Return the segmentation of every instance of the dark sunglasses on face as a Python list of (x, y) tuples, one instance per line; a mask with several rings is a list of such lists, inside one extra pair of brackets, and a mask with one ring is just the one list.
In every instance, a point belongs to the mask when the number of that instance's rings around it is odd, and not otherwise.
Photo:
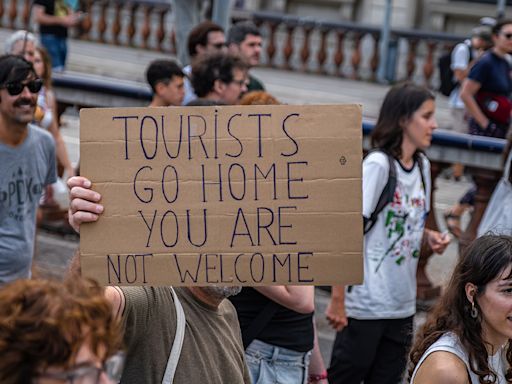
[(15, 82), (4, 84), (1, 88), (6, 89), (10, 96), (16, 96), (20, 94), (26, 86), (32, 94), (38, 93), (41, 90), (43, 83), (41, 79), (36, 79), (26, 82)]

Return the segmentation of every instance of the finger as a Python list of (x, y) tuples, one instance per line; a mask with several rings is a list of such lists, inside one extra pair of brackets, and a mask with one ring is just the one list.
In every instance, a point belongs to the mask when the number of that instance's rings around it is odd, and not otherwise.
[(74, 187), (79, 187), (90, 188), (91, 186), (91, 181), (88, 179), (82, 176), (71, 176), (67, 181), (68, 186), (71, 190)]
[(71, 211), (73, 214), (79, 212), (87, 212), (95, 214), (99, 214), (103, 212), (104, 208), (103, 205), (94, 203), (87, 200), (80, 199), (76, 198), (75, 198), (71, 200), (70, 207)]
[(99, 193), (92, 190), (77, 186), (74, 187), (70, 189), (70, 198), (72, 199), (76, 199), (76, 198), (98, 203), (101, 199), (101, 195)]
[(73, 221), (76, 225), (80, 226), (80, 224), (97, 221), (99, 217), (98, 215), (90, 212), (80, 211), (73, 213)]

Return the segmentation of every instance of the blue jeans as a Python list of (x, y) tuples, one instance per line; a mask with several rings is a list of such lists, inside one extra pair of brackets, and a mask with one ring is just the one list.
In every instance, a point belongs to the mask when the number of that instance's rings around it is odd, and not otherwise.
[(299, 352), (265, 343), (259, 340), (253, 340), (246, 350), (245, 355), (253, 384), (306, 384), (308, 377), (308, 370), (310, 355), (311, 352)]
[(41, 43), (47, 51), (51, 59), (52, 65), (52, 69), (55, 71), (63, 71), (65, 66), (67, 54), (67, 40), (65, 37), (61, 37), (50, 34), (41, 34)]

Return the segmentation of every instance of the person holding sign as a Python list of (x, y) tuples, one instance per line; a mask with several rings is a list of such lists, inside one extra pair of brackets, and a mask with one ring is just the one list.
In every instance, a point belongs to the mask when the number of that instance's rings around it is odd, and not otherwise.
[[(237, 315), (233, 306), (226, 298), (240, 292), (240, 287), (217, 286), (172, 288), (167, 286), (159, 287), (142, 286), (138, 287), (122, 287), (108, 286), (105, 291), (105, 295), (112, 305), (112, 310), (120, 320), (124, 329), (124, 341), (127, 348), (126, 365), (121, 380), (122, 384), (157, 383), (173, 383), (166, 373), (174, 370), (174, 379), (176, 383), (251, 383), (249, 373), (246, 365)], [(100, 203), (101, 195), (91, 189), (91, 181), (83, 177), (73, 177), (68, 180), (71, 199), (69, 214), (70, 225), (78, 232), (81, 224), (96, 221), (105, 208)], [(182, 349), (175, 355), (170, 350), (182, 334)], [(179, 323), (186, 320), (186, 327), (180, 331)], [(181, 321), (179, 313), (184, 314)]]
[(512, 300), (512, 237), (503, 235), (486, 235), (475, 240), (460, 259), (452, 275), (449, 285), (420, 330), (410, 354), (409, 380), (410, 384), (441, 383), (508, 383), (512, 374), (512, 347), (510, 342), (512, 338), (511, 316)]
[[(332, 326), (339, 331), (334, 344), (331, 362), (328, 372), (329, 382), (347, 384), (396, 383), (400, 382), (406, 363), (406, 354), (411, 343), (413, 319), (416, 307), (416, 273), (422, 241), (427, 242), (434, 252), (442, 253), (450, 242), (450, 237), (425, 228), (425, 220), (429, 211), (431, 185), (429, 161), (421, 151), (430, 146), (433, 132), (437, 127), (434, 96), (429, 90), (409, 83), (393, 86), (386, 95), (371, 140), (373, 149), (363, 161), (363, 216), (365, 225), (364, 248), (364, 285), (333, 288), (331, 301), (326, 311), (326, 315)], [(392, 178), (395, 186), (389, 191), (388, 183)], [(389, 201), (385, 198), (386, 192), (391, 192)]]
[(121, 346), (121, 335), (118, 322), (113, 317), (109, 303), (103, 296), (101, 287), (95, 285), (91, 287), (89, 282), (75, 279), (62, 283), (50, 281), (25, 279), (16, 281), (0, 289), (0, 382), (4, 384), (17, 384), (26, 383), (41, 384), (64, 383), (82, 383), (111, 384), (118, 383), (124, 362), (124, 353), (119, 350)]

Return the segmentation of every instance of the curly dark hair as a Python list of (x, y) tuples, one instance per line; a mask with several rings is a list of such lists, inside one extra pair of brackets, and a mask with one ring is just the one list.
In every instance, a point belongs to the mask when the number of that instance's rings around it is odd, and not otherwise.
[(204, 97), (213, 90), (215, 81), (219, 80), (227, 84), (233, 81), (233, 69), (239, 69), (246, 72), (249, 68), (248, 64), (239, 56), (231, 53), (219, 52), (214, 53), (209, 53), (198, 56), (192, 65), (192, 72), (191, 81), (195, 92), (198, 97)]
[(74, 279), (65, 283), (43, 280), (18, 280), (3, 287), (0, 292), (0, 382), (4, 384), (30, 384), (37, 375), (52, 366), (67, 368), (71, 366), (81, 346), (86, 342), (95, 354), (99, 355), (100, 350), (106, 350), (106, 357), (113, 355), (119, 349), (121, 342), (121, 334), (118, 321), (114, 318), (110, 304), (103, 295), (103, 289), (93, 282)]
[(403, 122), (411, 117), (421, 106), (427, 100), (434, 100), (435, 96), (431, 91), (424, 87), (416, 85), (412, 83), (407, 82), (393, 86), (384, 97), (377, 122), (371, 136), (371, 144), (372, 148), (381, 148), (396, 158), (401, 158), (401, 146), (403, 138)]
[[(475, 240), (467, 249), (459, 261), (453, 273), (448, 287), (428, 317), (426, 322), (417, 334), (416, 339), (410, 353), (409, 382), (415, 369), (424, 352), (445, 333), (450, 332), (455, 334), (468, 354), (470, 368), (479, 378), (479, 383), (495, 383), (497, 378), (488, 365), (488, 354), (485, 343), (482, 337), (481, 314), (475, 319), (470, 316), (471, 305), (466, 295), (465, 287), (467, 283), (472, 283), (478, 288), (474, 300), (479, 313), (478, 299), (485, 291), (487, 284), (502, 274), (504, 270), (512, 264), (512, 237), (504, 235), (485, 235)], [(507, 382), (512, 382), (512, 348), (510, 340), (505, 354), (509, 365), (506, 375)]]

